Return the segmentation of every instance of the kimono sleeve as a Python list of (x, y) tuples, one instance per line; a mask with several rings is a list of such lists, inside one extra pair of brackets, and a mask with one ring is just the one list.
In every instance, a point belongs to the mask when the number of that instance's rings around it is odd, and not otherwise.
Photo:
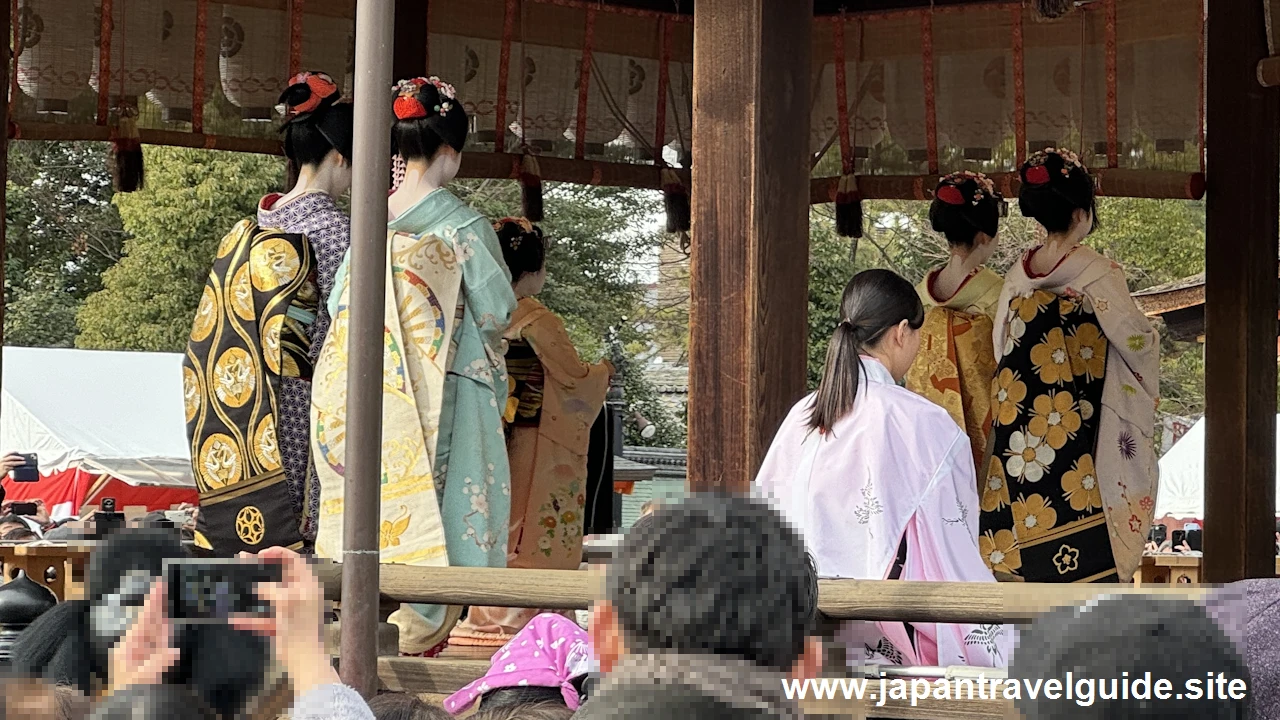
[[(959, 582), (995, 582), (994, 577), (982, 558), (978, 537), (979, 503), (974, 465), (969, 443), (963, 432), (957, 432), (946, 457), (936, 472), (930, 487), (909, 527), (908, 545), (912, 553), (904, 579)], [(961, 665), (983, 667), (1002, 666), (1007, 663), (1010, 632), (1000, 625), (934, 624), (938, 665)]]
[(586, 378), (594, 367), (582, 361), (568, 334), (563, 321), (551, 311), (539, 311), (540, 316), (526, 328), (522, 334), (532, 347), (546, 371), (562, 381), (569, 382)]
[(457, 245), (462, 269), (462, 282), (467, 304), (486, 346), (495, 350), (501, 347), (503, 331), (509, 326), (517, 301), (511, 286), (510, 273), (502, 259), (500, 247), (496, 234), (488, 222), (472, 222), (458, 231)]

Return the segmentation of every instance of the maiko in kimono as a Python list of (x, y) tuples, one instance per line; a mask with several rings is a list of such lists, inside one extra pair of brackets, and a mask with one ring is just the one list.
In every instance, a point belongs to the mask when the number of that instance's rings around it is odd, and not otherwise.
[[(774, 439), (755, 482), (755, 491), (771, 501), (802, 534), (822, 578), (995, 582), (978, 551), (978, 496), (970, 438), (942, 407), (898, 385), (915, 359), (926, 314), (914, 287), (891, 271), (878, 269), (861, 272), (848, 283), (841, 304), (841, 320), (830, 343), (819, 388), (793, 407)], [(1010, 634), (1003, 626), (849, 622), (838, 633), (848, 646), (851, 664), (878, 664), (1000, 666), (1008, 661)]]

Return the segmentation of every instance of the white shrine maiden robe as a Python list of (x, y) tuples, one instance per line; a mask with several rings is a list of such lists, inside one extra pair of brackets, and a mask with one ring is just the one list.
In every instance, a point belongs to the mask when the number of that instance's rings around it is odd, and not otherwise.
[[(821, 577), (878, 580), (888, 577), (904, 536), (908, 547), (901, 580), (992, 582), (996, 581), (979, 554), (978, 540), (979, 501), (970, 439), (943, 408), (897, 385), (887, 369), (875, 359), (865, 356), (854, 409), (825, 435), (810, 430), (808, 423), (815, 395), (809, 395), (793, 407), (777, 433), (755, 482), (754, 492), (772, 502), (790, 523), (801, 531)], [(849, 664), (872, 664), (1002, 666), (1007, 663), (1011, 631), (999, 626), (915, 624), (915, 649), (902, 622), (850, 623), (840, 632), (849, 647)]]

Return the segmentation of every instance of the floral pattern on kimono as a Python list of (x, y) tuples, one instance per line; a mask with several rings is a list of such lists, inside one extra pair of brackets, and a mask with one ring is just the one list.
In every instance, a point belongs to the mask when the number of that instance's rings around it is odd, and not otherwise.
[[(277, 206), (282, 195), (274, 194), (264, 197), (258, 207), (258, 226), (266, 228), (277, 228), (286, 232), (304, 234), (311, 246), (315, 255), (314, 280), (318, 291), (317, 312), (309, 327), (310, 357), (313, 367), (318, 359), (331, 323), (328, 303), (334, 286), (335, 276), (350, 245), (350, 220), (337, 206), (332, 197), (324, 193), (309, 192)], [(301, 519), (301, 532), (305, 540), (315, 541), (319, 515), (320, 487), (311, 452), (310, 413), (312, 383), (310, 378), (284, 377), (282, 381), (278, 402), (277, 434), (292, 502)]]
[(982, 497), (983, 556), (996, 573), (1049, 582), (1091, 581), (1129, 582), (1137, 569), (1152, 516), (1158, 480), (1154, 443), (1155, 407), (1158, 402), (1159, 338), (1131, 299), (1122, 268), (1087, 247), (1077, 247), (1046, 275), (1036, 276), (1028, 267), (1036, 249), (1027, 252), (1007, 275), (992, 340), (1002, 361), (992, 386), (996, 441), (987, 463), (986, 484)]
[(951, 299), (941, 299), (934, 296), (931, 286), (939, 270), (930, 271), (916, 288), (927, 313), (921, 331), (920, 351), (906, 378), (906, 387), (943, 407), (969, 437), (976, 469), (981, 477), (980, 466), (986, 451), (990, 423), (990, 381), (995, 371), (995, 355), (991, 344), (992, 322), (1003, 281), (999, 275), (982, 267), (964, 282)]

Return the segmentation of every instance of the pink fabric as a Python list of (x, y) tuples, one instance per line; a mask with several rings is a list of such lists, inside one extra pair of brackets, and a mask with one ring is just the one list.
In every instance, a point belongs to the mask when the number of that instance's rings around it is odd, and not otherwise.
[(587, 633), (573, 621), (555, 613), (545, 613), (535, 617), (504, 646), (493, 655), (490, 668), (486, 675), (472, 682), (446, 699), (443, 704), (447, 711), (455, 715), (465, 712), (485, 693), (493, 689), (526, 686), (560, 688), (568, 709), (575, 710), (579, 707), (579, 695), (571, 680), (587, 673), (591, 656), (591, 650)]

